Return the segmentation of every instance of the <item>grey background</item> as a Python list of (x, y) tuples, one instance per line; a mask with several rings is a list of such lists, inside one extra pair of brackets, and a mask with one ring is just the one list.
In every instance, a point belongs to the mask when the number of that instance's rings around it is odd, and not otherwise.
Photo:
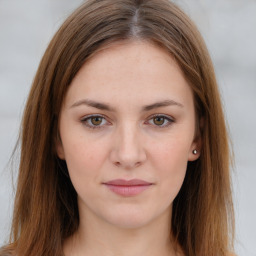
[[(239, 256), (256, 256), (256, 169), (254, 165), (256, 154), (256, 72), (256, 0), (175, 0), (187, 12), (197, 24), (207, 44), (214, 63), (228, 121), (236, 159), (233, 176), (236, 219), (236, 251)], [(0, 0), (0, 247), (7, 240), (10, 224), (13, 201), (12, 177), (8, 160), (14, 147), (18, 134), (20, 120), (27, 95), (39, 62), (51, 38), (64, 19), (83, 1), (81, 0)]]

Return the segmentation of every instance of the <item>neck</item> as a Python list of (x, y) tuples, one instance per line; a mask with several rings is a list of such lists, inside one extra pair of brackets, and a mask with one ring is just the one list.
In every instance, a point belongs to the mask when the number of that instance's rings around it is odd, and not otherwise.
[(86, 216), (80, 216), (80, 224), (77, 232), (64, 243), (64, 250), (65, 256), (78, 256), (82, 255), (99, 256), (101, 255), (108, 256), (118, 255), (123, 256), (132, 256), (136, 255), (151, 256), (159, 255), (164, 256), (173, 256), (180, 255), (176, 250), (171, 238), (171, 214), (170, 211), (165, 213), (156, 220), (142, 227), (134, 228), (125, 228), (112, 225), (94, 215), (87, 212)]

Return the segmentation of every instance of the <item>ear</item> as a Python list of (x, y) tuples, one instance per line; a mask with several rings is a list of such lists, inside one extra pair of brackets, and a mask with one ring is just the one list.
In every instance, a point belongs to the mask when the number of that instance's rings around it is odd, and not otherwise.
[(58, 156), (61, 160), (65, 160), (65, 155), (63, 145), (59, 134), (58, 132), (55, 144), (56, 148), (56, 152)]
[(193, 161), (197, 160), (200, 156), (202, 148), (202, 141), (201, 132), (203, 128), (203, 125), (204, 121), (201, 117), (197, 130), (197, 133), (191, 145), (188, 157), (188, 161)]
[(202, 145), (202, 141), (201, 137), (197, 137), (193, 142), (191, 145), (188, 157), (188, 161), (193, 161), (197, 160), (200, 156)]

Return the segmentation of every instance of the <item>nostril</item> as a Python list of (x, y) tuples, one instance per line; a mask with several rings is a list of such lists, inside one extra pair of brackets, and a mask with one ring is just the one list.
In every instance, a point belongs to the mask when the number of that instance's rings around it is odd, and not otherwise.
[(115, 162), (115, 165), (119, 167), (121, 164), (120, 162)]
[(134, 164), (121, 164), (123, 163), (116, 161), (118, 162), (114, 162), (114, 165), (118, 167), (122, 166), (126, 169), (132, 169), (137, 167), (141, 165), (141, 162), (137, 162)]
[(141, 165), (141, 162), (137, 162), (135, 165), (135, 167), (139, 167), (137, 166)]

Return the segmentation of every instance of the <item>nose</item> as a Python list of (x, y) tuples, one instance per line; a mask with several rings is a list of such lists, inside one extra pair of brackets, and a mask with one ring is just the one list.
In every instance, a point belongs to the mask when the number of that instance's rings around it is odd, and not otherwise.
[(141, 134), (140, 135), (139, 130), (136, 126), (134, 127), (130, 126), (122, 127), (118, 130), (117, 130), (113, 137), (114, 137), (113, 146), (111, 150), (110, 158), (112, 163), (117, 166), (126, 169), (132, 169), (141, 165), (145, 162), (147, 157), (146, 152), (143, 146)]

